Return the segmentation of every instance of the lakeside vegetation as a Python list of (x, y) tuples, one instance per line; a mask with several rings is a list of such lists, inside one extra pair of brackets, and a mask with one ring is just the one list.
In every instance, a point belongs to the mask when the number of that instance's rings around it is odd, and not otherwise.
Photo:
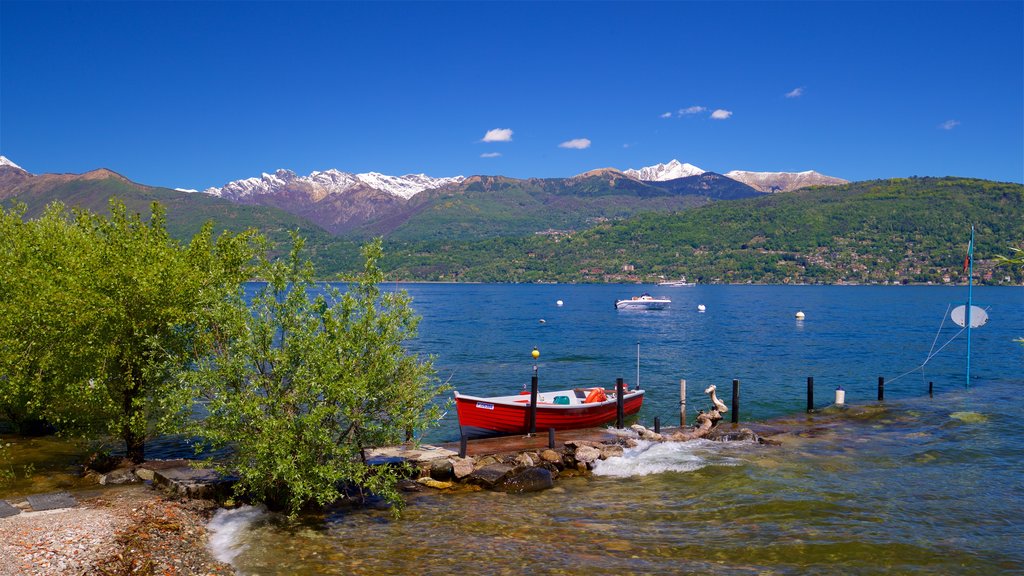
[[(426, 430), (441, 418), (433, 398), (444, 389), (435, 379), (430, 361), (407, 353), (403, 343), (414, 336), (418, 320), (406, 295), (379, 292), (381, 244), (373, 241), (363, 249), (363, 271), (348, 278), (350, 290), (308, 297), (315, 269), (302, 255), (303, 241), (295, 234), (288, 257), (271, 259), (264, 238), (254, 230), (215, 236), (209, 222), (185, 245), (168, 234), (164, 208), (155, 202), (148, 220), (112, 199), (106, 216), (53, 204), (37, 219), (25, 219), (25, 205), (0, 211), (0, 419), (13, 423), (19, 432), (50, 431), (93, 439), (120, 438), (128, 460), (143, 462), (147, 440), (164, 434), (196, 438), (198, 448), (223, 449), (214, 465), (238, 477), (235, 493), (297, 512), (305, 507), (329, 504), (344, 496), (350, 487), (369, 492), (401, 505), (395, 468), (366, 465), (364, 449), (401, 442), (410, 430)], [(246, 296), (242, 283), (257, 277), (268, 281), (254, 299)]]

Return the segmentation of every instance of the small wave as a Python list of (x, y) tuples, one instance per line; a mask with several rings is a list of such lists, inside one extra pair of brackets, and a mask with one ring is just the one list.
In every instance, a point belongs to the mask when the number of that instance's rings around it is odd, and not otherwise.
[(235, 509), (221, 509), (216, 512), (207, 525), (209, 536), (208, 547), (215, 558), (219, 561), (230, 564), (237, 556), (247, 548), (247, 544), (243, 540), (242, 536), (248, 528), (268, 514), (266, 508), (262, 506), (250, 506), (246, 505)]
[(626, 449), (621, 457), (613, 457), (595, 463), (593, 474), (600, 476), (624, 477), (650, 475), (666, 472), (690, 472), (701, 469), (710, 464), (707, 458), (707, 441), (678, 442), (656, 442), (640, 441), (636, 447)]

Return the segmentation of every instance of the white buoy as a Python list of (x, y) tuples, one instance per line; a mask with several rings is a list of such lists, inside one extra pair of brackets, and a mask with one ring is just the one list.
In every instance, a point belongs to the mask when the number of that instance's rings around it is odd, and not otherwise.
[(840, 406), (844, 405), (845, 401), (845, 391), (840, 385), (835, 392), (835, 405)]
[(546, 320), (544, 319), (540, 319), (539, 322), (541, 324), (545, 324), (546, 322)]
[(701, 304), (699, 304), (697, 308), (698, 311), (701, 312), (705, 312), (706, 310), (706, 309), (705, 305)]
[(556, 305), (560, 307), (563, 306), (563, 301), (561, 300), (557, 300), (556, 303)]
[(803, 320), (805, 319), (805, 315), (802, 311), (798, 311), (795, 315), (796, 320)]

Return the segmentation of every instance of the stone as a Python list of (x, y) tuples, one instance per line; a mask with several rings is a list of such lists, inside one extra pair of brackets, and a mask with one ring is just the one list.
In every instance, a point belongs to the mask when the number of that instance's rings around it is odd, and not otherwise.
[(477, 469), (471, 474), (467, 478), (469, 482), (488, 488), (493, 488), (508, 476), (513, 470), (512, 466), (505, 464), (491, 464)]
[(135, 474), (140, 480), (147, 481), (154, 481), (154, 472), (152, 469), (141, 466), (135, 469)]
[(433, 488), (442, 490), (451, 488), (453, 485), (453, 483), (449, 481), (439, 481), (434, 479), (430, 477), (421, 477), (416, 481), (420, 484)]
[(601, 455), (601, 450), (591, 446), (578, 446), (574, 456), (577, 462), (584, 463), (592, 462), (598, 459)]
[(519, 453), (515, 459), (515, 463), (517, 466), (530, 467), (534, 466), (535, 464), (534, 460), (529, 453)]
[(550, 471), (545, 468), (530, 466), (522, 469), (506, 477), (499, 483), (495, 487), (496, 490), (513, 493), (518, 493), (535, 492), (553, 488), (554, 484), (553, 478)]
[(475, 463), (478, 468), (489, 466), (495, 464), (501, 463), (501, 460), (495, 456), (491, 455), (486, 455), (481, 458)]
[(403, 492), (422, 492), (423, 488), (418, 482), (408, 479), (400, 479), (397, 484), (398, 489)]
[(190, 498), (209, 499), (227, 494), (231, 486), (236, 480), (235, 478), (222, 476), (213, 469), (198, 469), (187, 466), (179, 466), (155, 471), (154, 476), (154, 484), (163, 487), (172, 493)]
[(98, 480), (99, 484), (104, 485), (119, 485), (139, 482), (140, 481), (132, 469), (119, 469), (100, 476)]
[(432, 461), (430, 465), (429, 477), (436, 481), (445, 482), (453, 478), (454, 474), (454, 467), (452, 462), (445, 458)]
[(624, 452), (622, 445), (615, 445), (607, 445), (602, 447), (600, 453), (600, 459), (605, 460), (612, 457), (621, 457)]
[(475, 470), (475, 461), (471, 458), (458, 458), (453, 461), (453, 473), (455, 478), (460, 480), (470, 475)]
[(0, 518), (10, 517), (21, 513), (23, 511), (21, 509), (14, 506), (5, 500), (0, 500)]
[(746, 441), (759, 442), (760, 438), (751, 430), (747, 428), (743, 428), (739, 430), (730, 430), (723, 427), (715, 427), (707, 434), (706, 439), (710, 440), (726, 442), (735, 441)]
[(544, 462), (555, 463), (557, 464), (562, 462), (562, 457), (559, 453), (551, 449), (547, 449), (540, 453), (540, 457)]
[(73, 507), (77, 505), (77, 501), (69, 492), (62, 492), (58, 493), (52, 493), (31, 495), (26, 498), (33, 511), (39, 511)]

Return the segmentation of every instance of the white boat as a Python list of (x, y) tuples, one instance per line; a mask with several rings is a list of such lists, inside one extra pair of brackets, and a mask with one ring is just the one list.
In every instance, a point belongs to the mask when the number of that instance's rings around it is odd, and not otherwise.
[(697, 284), (693, 282), (687, 282), (686, 278), (682, 277), (681, 279), (677, 280), (664, 281), (658, 283), (659, 286), (672, 287), (693, 287)]
[(660, 297), (656, 298), (645, 293), (640, 296), (635, 296), (630, 299), (618, 300), (615, 303), (615, 308), (622, 310), (660, 310), (666, 308), (671, 304), (671, 300), (665, 297)]

